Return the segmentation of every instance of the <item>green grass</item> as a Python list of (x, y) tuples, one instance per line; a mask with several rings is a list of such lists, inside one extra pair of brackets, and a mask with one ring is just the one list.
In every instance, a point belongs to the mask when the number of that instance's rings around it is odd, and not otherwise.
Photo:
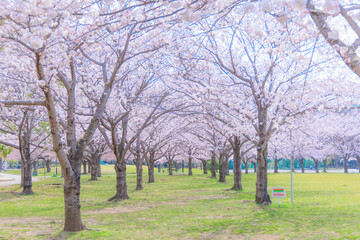
[[(88, 181), (89, 175), (82, 175), (81, 201), (83, 221), (88, 229), (79, 233), (67, 234), (68, 239), (360, 239), (360, 174), (343, 174), (337, 173), (305, 174), (295, 173), (294, 178), (295, 198), (293, 206), (290, 202), (290, 173), (269, 174), (269, 189), (278, 185), (287, 189), (287, 198), (281, 200), (281, 206), (277, 207), (277, 199), (273, 199), (273, 204), (265, 207), (256, 205), (254, 201), (256, 174), (243, 175), (243, 191), (227, 191), (232, 185), (232, 176), (227, 177), (228, 183), (224, 184), (203, 175), (199, 169), (194, 169), (194, 176), (179, 173), (169, 177), (166, 173), (157, 173), (155, 177), (156, 182), (151, 184), (147, 183), (147, 174), (144, 174), (144, 191), (135, 191), (136, 176), (134, 166), (128, 166), (128, 192), (131, 199), (118, 203), (110, 203), (105, 201), (115, 193), (115, 174), (112, 166), (102, 166), (103, 175), (98, 182)], [(61, 184), (63, 179), (59, 177), (46, 177), (35, 183), (33, 189), (36, 195), (24, 196), (17, 194), (22, 191), (16, 186), (0, 187), (0, 239), (26, 239), (63, 238), (65, 234), (61, 232), (63, 221), (63, 193)]]

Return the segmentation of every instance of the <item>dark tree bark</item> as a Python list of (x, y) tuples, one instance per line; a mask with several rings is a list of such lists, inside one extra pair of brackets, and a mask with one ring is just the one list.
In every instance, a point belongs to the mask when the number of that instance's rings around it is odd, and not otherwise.
[(213, 152), (211, 158), (211, 178), (216, 178), (216, 159), (215, 152)]
[(70, 232), (81, 231), (86, 227), (82, 223), (81, 219), (80, 208), (81, 207), (80, 202), (80, 186), (81, 164), (81, 157), (75, 161), (72, 161), (73, 165), (73, 173), (70, 177), (68, 174), (71, 170), (69, 167), (65, 169), (65, 174), (64, 181), (65, 179), (64, 190), (65, 212), (65, 219), (64, 230)]
[(326, 172), (326, 168), (327, 160), (325, 160), (327, 159), (323, 160), (323, 166), (324, 164), (323, 168), (323, 172)]
[(254, 168), (254, 172), (257, 172), (257, 163), (253, 162), (255, 163), (252, 163)]
[(219, 182), (227, 183), (226, 182), (226, 167), (225, 156), (224, 152), (222, 152), (220, 153), (219, 162)]
[(21, 162), (21, 182), (20, 187), (23, 187), (24, 185), (24, 164), (22, 163), (22, 159), (20, 162)]
[(90, 173), (91, 171), (91, 164), (87, 163), (88, 168), (87, 172)]
[(38, 170), (37, 172), (38, 166), (38, 161), (32, 161), (33, 165), (33, 175), (36, 176), (38, 175)]
[(153, 183), (155, 182), (154, 173), (154, 162), (151, 162), (148, 166), (148, 183)]
[(51, 160), (49, 159), (45, 159), (46, 169), (47, 169), (47, 173), (50, 173), (51, 171)]
[(248, 174), (248, 161), (246, 161), (245, 163), (244, 161), (245, 169), (245, 174)]
[[(155, 155), (155, 151), (153, 150), (152, 149), (147, 157), (145, 154), (146, 163), (147, 161), (148, 171), (148, 183), (153, 183), (155, 182), (154, 171), (155, 173), (154, 167), (155, 169), (155, 160), (156, 162)], [(160, 173), (160, 169), (159, 167), (159, 171)]]
[(89, 159), (88, 163), (91, 167), (91, 181), (97, 181), (101, 174), (101, 171), (99, 175), (100, 167), (100, 156), (96, 153), (91, 156), (91, 159)]
[[(135, 158), (134, 161), (136, 168), (137, 177), (136, 180), (136, 190), (143, 190), (143, 184), (142, 186), (143, 180), (143, 159), (145, 159), (141, 156), (140, 137), (138, 137), (136, 141), (136, 145), (134, 150), (132, 152)], [(148, 169), (149, 167), (149, 161), (147, 161), (148, 165)]]
[(304, 162), (304, 160), (305, 159), (302, 158), (298, 159), (298, 160), (301, 166), (301, 173), (305, 173)]
[(137, 180), (136, 190), (142, 190), (143, 188), (142, 184), (143, 180), (142, 178), (143, 174), (143, 163), (140, 158), (140, 157), (139, 155), (139, 159), (136, 160), (135, 164), (136, 166)]
[(168, 161), (168, 169), (169, 175), (173, 175), (172, 168), (172, 161)]
[(109, 201), (120, 201), (129, 199), (128, 193), (127, 192), (126, 169), (126, 161), (125, 157), (126, 153), (125, 147), (126, 141), (127, 127), (128, 121), (128, 117), (126, 116), (122, 122), (122, 136), (120, 142), (121, 143), (117, 143), (116, 128), (116, 126), (112, 124), (111, 127), (111, 134), (113, 149), (114, 153), (116, 157), (116, 162), (114, 168), (115, 168), (116, 176), (116, 193), (114, 196), (109, 199)]
[(356, 157), (358, 164), (358, 170), (360, 174), (360, 155), (357, 155)]
[(87, 164), (85, 160), (82, 161), (83, 165), (83, 174), (87, 174)]
[(22, 194), (26, 195), (30, 195), (33, 194), (32, 185), (32, 163), (30, 159), (24, 161), (24, 166), (23, 171), (24, 169), (24, 178), (23, 189)]
[(158, 166), (158, 173), (161, 173), (161, 163), (159, 163)]
[(312, 158), (314, 162), (315, 166), (316, 173), (319, 173), (319, 160), (318, 160), (314, 158)]
[(268, 205), (272, 203), (269, 195), (267, 189), (268, 180), (267, 176), (268, 156), (268, 141), (270, 138), (269, 132), (267, 128), (267, 109), (260, 104), (258, 106), (258, 119), (259, 123), (258, 128), (258, 140), (256, 148), (257, 148), (257, 171), (256, 192), (256, 196), (255, 201), (257, 204)]
[(348, 173), (348, 157), (345, 157), (344, 160), (344, 173)]
[(203, 174), (208, 174), (207, 167), (207, 161), (205, 160), (201, 160), (203, 168)]
[(102, 177), (101, 165), (99, 164), (98, 168), (97, 171), (98, 169), (97, 173), (97, 177)]
[[(21, 159), (21, 186), (23, 189), (22, 194), (29, 195), (33, 194), (32, 185), (32, 173), (33, 161), (31, 157), (31, 151), (30, 147), (31, 137), (32, 131), (34, 127), (33, 122), (34, 118), (33, 115), (29, 115), (27, 109), (23, 114), (22, 120), (18, 126), (18, 145), (13, 144), (7, 145), (15, 148), (19, 150)], [(0, 164), (2, 168), (2, 163), (0, 163)]]
[(278, 173), (278, 164), (279, 160), (275, 158), (274, 161), (274, 173)]
[(226, 154), (225, 161), (225, 175), (229, 176), (230, 175), (229, 168), (229, 156), (230, 155)]
[(85, 156), (83, 162), (84, 171), (86, 174), (86, 161), (89, 167), (89, 173), (91, 173), (91, 176), (90, 181), (97, 181), (98, 177), (102, 177), (101, 170), (101, 158), (105, 152), (105, 150), (107, 145), (106, 143), (102, 143), (98, 141), (94, 141), (96, 142), (91, 142), (87, 147), (87, 156)]
[(182, 159), (182, 167), (181, 165), (182, 169), (182, 173), (184, 173), (185, 163), (184, 159), (183, 161)]
[(233, 141), (230, 141), (231, 145), (232, 145), (234, 161), (233, 170), (234, 180), (234, 184), (232, 188), (230, 189), (235, 190), (242, 190), (241, 173), (241, 162), (240, 151), (241, 143), (239, 138), (235, 136), (233, 137)]
[(119, 161), (115, 164), (116, 178), (117, 182), (116, 187), (116, 195), (109, 199), (109, 201), (120, 201), (129, 199), (129, 197), (127, 191), (126, 172), (126, 162), (124, 158), (123, 160)]
[[(192, 174), (192, 158), (190, 154), (188, 161), (188, 175), (191, 176)], [(191, 150), (190, 153), (191, 155)]]

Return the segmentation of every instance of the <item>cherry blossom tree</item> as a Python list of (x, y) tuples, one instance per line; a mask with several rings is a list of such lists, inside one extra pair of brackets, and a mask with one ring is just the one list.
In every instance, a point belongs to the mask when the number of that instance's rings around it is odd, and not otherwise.
[(307, 0), (306, 3), (306, 8), (320, 33), (339, 55), (347, 66), (360, 78), (360, 62), (357, 50), (360, 45), (360, 31), (359, 20), (360, 5), (351, 1), (339, 1), (327, 0), (320, 3), (319, 1)]
[[(80, 168), (82, 159), (86, 146), (90, 141), (96, 130), (114, 85), (122, 78), (118, 74), (121, 68), (124, 77), (131, 68), (125, 65), (129, 60), (153, 49), (150, 39), (164, 39), (155, 31), (151, 31), (165, 21), (166, 17), (171, 16), (184, 9), (167, 11), (162, 6), (162, 1), (157, 3), (136, 1), (131, 3), (124, 1), (117, 3), (110, 1), (104, 1), (100, 3), (93, 1), (80, 1), (76, 0), (63, 2), (53, 0), (44, 3), (3, 1), (0, 6), (0, 19), (6, 21), (0, 30), (3, 47), (1, 64), (7, 69), (2, 78), (2, 83), (12, 80), (9, 75), (20, 72), (24, 72), (29, 76), (20, 80), (26, 83), (33, 84), (37, 91), (43, 98), (42, 100), (25, 102), (21, 99), (13, 104), (46, 106), (52, 135), (53, 146), (61, 165), (64, 176), (65, 216), (64, 231), (79, 231), (84, 229), (81, 219), (80, 208)], [(95, 111), (86, 113), (88, 117), (86, 130), (80, 133), (76, 133), (78, 121), (77, 111), (82, 111), (90, 106), (88, 101), (79, 101), (85, 99), (84, 95), (93, 99), (91, 105)]]
[[(5, 108), (0, 117), (1, 122), (0, 127), (1, 134), (0, 143), (19, 150), (21, 158), (22, 168), (22, 185), (23, 189), (22, 194), (27, 195), (33, 194), (32, 185), (32, 167), (37, 164), (37, 160), (35, 160), (41, 153), (45, 149), (49, 148), (50, 141), (47, 141), (50, 135), (48, 126), (42, 117), (40, 113), (31, 108), (19, 109), (14, 108), (10, 109)], [(41, 150), (40, 152), (36, 150)]]
[(90, 180), (94, 181), (98, 180), (97, 178), (102, 176), (101, 171), (101, 167), (100, 163), (101, 159), (102, 156), (107, 153), (108, 150), (107, 145), (101, 134), (102, 133), (97, 132), (96, 134), (89, 143), (85, 151), (84, 157), (88, 162), (91, 168), (91, 176)]
[(146, 162), (148, 167), (148, 182), (151, 183), (155, 182), (154, 171), (154, 167), (155, 163), (163, 158), (165, 153), (160, 150), (166, 145), (166, 144), (179, 136), (182, 131), (186, 131), (186, 127), (187, 123), (177, 116), (176, 117), (176, 112), (181, 109), (175, 109), (175, 112), (170, 112), (164, 115), (145, 129), (142, 134), (141, 146), (144, 153)]

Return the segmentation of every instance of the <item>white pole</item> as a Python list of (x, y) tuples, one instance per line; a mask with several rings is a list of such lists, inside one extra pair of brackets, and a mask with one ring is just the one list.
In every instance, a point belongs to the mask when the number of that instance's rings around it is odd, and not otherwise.
[[(278, 205), (280, 208), (280, 197), (278, 197)], [(279, 188), (279, 186), (276, 187)]]

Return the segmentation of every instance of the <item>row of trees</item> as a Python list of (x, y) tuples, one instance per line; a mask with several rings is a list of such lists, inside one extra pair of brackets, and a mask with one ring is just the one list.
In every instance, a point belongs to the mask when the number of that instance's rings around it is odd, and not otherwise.
[[(34, 154), (44, 151), (54, 151), (59, 161), (64, 177), (65, 231), (79, 231), (84, 229), (80, 211), (80, 180), (82, 163), (85, 159), (92, 165), (94, 181), (97, 177), (101, 156), (107, 151), (112, 151), (116, 159), (116, 194), (108, 200), (118, 201), (128, 199), (126, 179), (126, 161), (132, 158), (137, 168), (137, 189), (142, 190), (142, 167), (145, 160), (149, 168), (149, 182), (154, 182), (154, 163), (163, 159), (168, 163), (170, 173), (175, 161), (188, 159), (190, 169), (195, 158), (203, 163), (211, 159), (211, 177), (216, 178), (215, 163), (219, 158), (219, 181), (224, 183), (230, 156), (234, 158), (234, 190), (241, 189), (241, 162), (247, 162), (255, 154), (257, 167), (256, 202), (264, 205), (272, 203), (267, 188), (267, 169), (269, 156), (294, 158), (311, 157), (316, 162), (333, 153), (344, 156), (355, 156), (358, 142), (356, 130), (352, 135), (340, 128), (356, 129), (356, 109), (344, 112), (344, 107), (353, 107), (358, 100), (357, 89), (359, 70), (356, 51), (359, 46), (360, 33), (356, 17), (359, 7), (355, 4), (345, 5), (332, 1), (277, 1), (271, 4), (267, 1), (185, 1), (111, 1), (73, 0), (65, 1), (51, 0), (39, 3), (8, 0), (0, 4), (1, 78), (1, 143), (20, 150), (24, 177), (24, 193), (31, 193), (31, 176), (29, 172)], [(346, 29), (353, 29), (352, 42), (341, 40)], [(345, 25), (330, 27), (338, 18), (345, 20)], [(346, 63), (353, 72), (344, 68)], [(342, 147), (351, 142), (349, 149)]]

